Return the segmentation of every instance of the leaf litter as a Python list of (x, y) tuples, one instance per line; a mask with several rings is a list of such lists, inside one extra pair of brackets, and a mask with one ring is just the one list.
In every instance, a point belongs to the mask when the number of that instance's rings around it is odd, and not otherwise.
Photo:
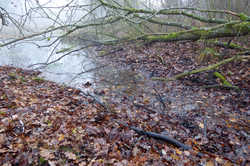
[[(196, 52), (190, 48), (205, 47), (200, 43), (156, 43), (149, 46), (142, 46), (142, 48), (135, 48), (131, 45), (125, 46), (122, 51), (101, 58), (101, 60), (113, 64), (115, 68), (123, 71), (127, 69), (132, 72), (123, 72), (124, 78), (116, 78), (114, 72), (108, 78), (105, 74), (100, 80), (103, 84), (96, 84), (97, 88), (90, 93), (42, 79), (35, 79), (41, 73), (7, 66), (0, 66), (0, 153), (2, 165), (249, 165), (250, 160), (249, 97), (249, 61), (237, 61), (221, 69), (221, 73), (235, 85), (241, 87), (241, 91), (222, 89), (202, 89), (203, 83), (220, 81), (213, 78), (206, 79), (206, 72), (195, 75), (188, 76), (174, 82), (154, 82), (149, 79), (153, 77), (167, 77), (191, 70), (198, 65), (195, 58)], [(173, 144), (147, 135), (148, 133), (157, 134), (171, 138), (180, 142), (189, 148), (177, 147)], [(91, 87), (93, 83), (88, 83), (85, 87)], [(234, 74), (228, 76), (229, 70)], [(205, 154), (199, 157), (198, 153)]]

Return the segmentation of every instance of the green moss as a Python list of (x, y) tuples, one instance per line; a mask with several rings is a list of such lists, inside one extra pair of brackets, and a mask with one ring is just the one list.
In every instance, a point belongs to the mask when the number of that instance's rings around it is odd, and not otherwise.
[(146, 37), (150, 40), (148, 41), (162, 40), (162, 41), (176, 38), (178, 35), (178, 33), (170, 33), (169, 35), (157, 36), (150, 36)]
[(199, 56), (197, 60), (198, 62), (202, 62), (209, 59), (213, 58), (214, 56), (217, 52), (218, 51), (214, 48), (209, 47), (207, 48), (206, 49), (201, 51)]
[(238, 15), (241, 20), (243, 21), (247, 19), (247, 16), (243, 13), (241, 13)]
[(63, 84), (61, 85), (60, 86), (64, 88), (68, 86)]
[(73, 129), (72, 133), (74, 134), (78, 133), (78, 131), (76, 127), (75, 129)]
[(12, 80), (16, 80), (15, 73), (10, 73), (12, 74), (9, 74), (10, 79)]
[(43, 78), (39, 77), (35, 77), (31, 79), (38, 82), (42, 82), (47, 81)]
[(196, 36), (197, 36), (201, 39), (202, 39), (206, 38), (204, 37), (209, 33), (204, 30), (197, 30), (199, 29), (192, 31), (191, 33)]
[(41, 158), (39, 159), (41, 164), (47, 164), (47, 162), (43, 157), (39, 157)]
[(214, 75), (222, 80), (220, 81), (222, 82), (226, 81), (225, 77), (220, 74), (219, 72), (215, 72)]
[[(237, 49), (244, 50), (245, 48), (233, 43), (230, 43), (229, 47), (232, 48)], [(227, 43), (227, 42), (220, 42), (223, 43), (226, 47)], [(219, 41), (216, 40), (216, 42), (212, 42), (210, 43), (215, 43)]]
[(12, 73), (8, 75), (11, 77), (13, 77), (11, 76), (15, 77), (15, 73)]
[(5, 95), (4, 93), (3, 98), (4, 99), (8, 99)]
[(185, 31), (180, 31), (177, 33), (175, 33), (180, 35), (181, 34), (185, 34), (187, 32)]
[(172, 10), (169, 12), (173, 13), (171, 12), (175, 13), (178, 13), (180, 11), (178, 10)]
[(234, 29), (236, 29), (238, 31), (245, 31), (245, 30), (249, 31), (250, 29), (250, 22), (242, 22), (244, 23), (234, 25)]
[(230, 23), (226, 23), (225, 25), (227, 28), (231, 28), (234, 24), (233, 22), (228, 22)]
[(99, 57), (103, 55), (104, 54), (106, 54), (106, 50), (101, 50), (103, 51), (100, 51), (96, 57)]
[(230, 42), (230, 47), (238, 49), (244, 49), (244, 48), (238, 45), (231, 43)]
[(65, 147), (62, 147), (60, 148), (64, 151), (68, 151), (73, 152), (73, 150), (69, 148)]
[(233, 86), (227, 81), (223, 82), (224, 86), (225, 85)]
[(172, 36), (174, 38), (178, 36), (178, 34), (177, 33), (173, 33)]
[(219, 78), (220, 78), (222, 83), (225, 85), (233, 86), (226, 80), (226, 78), (218, 72), (215, 72), (214, 75)]
[(21, 76), (17, 76), (20, 78), (21, 82), (26, 82), (26, 80)]
[(5, 112), (0, 112), (0, 115), (5, 115), (7, 113)]

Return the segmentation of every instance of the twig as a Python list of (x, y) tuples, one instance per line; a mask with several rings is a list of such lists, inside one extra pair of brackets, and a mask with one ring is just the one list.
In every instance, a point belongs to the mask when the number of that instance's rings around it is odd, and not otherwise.
[(158, 99), (163, 106), (165, 111), (166, 107), (166, 106), (161, 96), (157, 90), (153, 87), (154, 91), (157, 93), (158, 97), (156, 97), (157, 101)]
[(15, 125), (15, 128), (16, 126), (19, 130), (19, 128), (15, 122), (15, 121), (11, 113), (11, 109), (8, 110), (11, 118)]
[(158, 112), (148, 108), (142, 105), (137, 104), (133, 104), (136, 106), (141, 107), (145, 109), (154, 113), (158, 113), (167, 117), (171, 119), (174, 119), (172, 117), (162, 112)]
[(101, 55), (100, 57), (107, 56), (105, 55), (113, 54), (118, 51), (122, 51), (124, 49), (120, 47), (121, 48), (118, 48), (114, 50)]
[(204, 137), (207, 138), (207, 116), (205, 114), (204, 125)]
[(136, 106), (141, 107), (145, 109), (154, 113), (157, 113), (157, 111), (155, 111), (146, 107), (142, 105), (137, 104), (133, 104)]
[(80, 92), (84, 94), (86, 96), (90, 96), (91, 97), (98, 103), (102, 106), (108, 111), (109, 111), (108, 107), (100, 101), (93, 95), (92, 95), (88, 92), (86, 93), (80, 90)]
[(222, 55), (220, 56), (219, 60), (221, 61), (223, 59), (224, 55), (229, 47), (231, 42), (231, 40), (230, 38), (224, 50)]

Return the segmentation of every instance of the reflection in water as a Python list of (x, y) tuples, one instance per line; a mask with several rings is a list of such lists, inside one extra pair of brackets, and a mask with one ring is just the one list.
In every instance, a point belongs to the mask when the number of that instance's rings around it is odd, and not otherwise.
[(112, 92), (118, 94), (122, 94), (131, 95), (137, 93), (141, 93), (139, 92), (143, 89), (141, 88), (146, 85), (145, 80), (143, 76), (136, 73), (132, 72), (128, 70), (120, 70), (110, 66), (106, 66), (103, 70), (96, 70), (94, 73), (94, 75), (96, 79), (99, 84), (96, 86), (101, 89), (107, 89)]
[[(79, 52), (69, 55), (63, 58), (56, 62), (49, 65), (45, 68), (40, 70), (43, 71), (42, 77), (43, 75), (48, 79), (60, 83), (64, 83), (68, 85), (74, 86), (80, 82), (82, 83), (87, 82), (91, 80), (91, 73), (85, 73), (72, 82), (71, 81), (77, 74), (95, 67), (91, 60), (87, 56), (84, 51), (79, 51)], [(47, 61), (50, 56), (49, 62), (53, 61), (57, 59), (63, 55), (63, 53), (59, 54), (54, 54), (50, 57), (52, 49), (50, 48), (46, 48), (40, 49), (35, 45), (24, 43), (8, 49), (5, 47), (0, 49), (0, 65), (11, 65), (15, 67), (26, 68), (31, 65), (39, 63), (43, 63), (47, 62)], [(60, 44), (56, 50), (61, 50), (61, 49), (70, 47), (70, 45), (64, 44)], [(34, 69), (40, 66), (34, 66), (28, 69)]]

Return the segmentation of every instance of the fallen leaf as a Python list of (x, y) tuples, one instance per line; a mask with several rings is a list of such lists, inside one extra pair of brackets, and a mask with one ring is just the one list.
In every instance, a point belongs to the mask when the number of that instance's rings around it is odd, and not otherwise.
[(56, 166), (56, 163), (58, 162), (54, 161), (50, 161), (50, 159), (48, 162), (50, 166)]
[(202, 128), (204, 128), (204, 124), (203, 123), (199, 123), (199, 125), (198, 126)]
[(214, 163), (212, 161), (208, 161), (205, 166), (214, 166)]
[(40, 150), (40, 154), (44, 159), (45, 160), (54, 159), (55, 158), (54, 154), (49, 151), (50, 150), (44, 149), (41, 151)]
[(136, 156), (138, 152), (138, 149), (136, 145), (135, 146), (133, 149), (133, 155)]
[(179, 155), (181, 155), (182, 154), (180, 150), (178, 149), (176, 149), (176, 153)]
[(232, 122), (237, 122), (237, 119), (232, 118), (228, 119)]
[(61, 135), (58, 139), (58, 141), (62, 141), (64, 139), (64, 135), (62, 133)]
[(143, 162), (147, 161), (148, 158), (146, 156), (142, 156), (141, 158), (140, 156), (140, 161)]
[(73, 152), (67, 151), (63, 153), (65, 154), (65, 156), (69, 159), (76, 160), (76, 156)]
[(175, 160), (180, 160), (180, 157), (177, 156), (173, 154), (171, 154), (171, 157)]

